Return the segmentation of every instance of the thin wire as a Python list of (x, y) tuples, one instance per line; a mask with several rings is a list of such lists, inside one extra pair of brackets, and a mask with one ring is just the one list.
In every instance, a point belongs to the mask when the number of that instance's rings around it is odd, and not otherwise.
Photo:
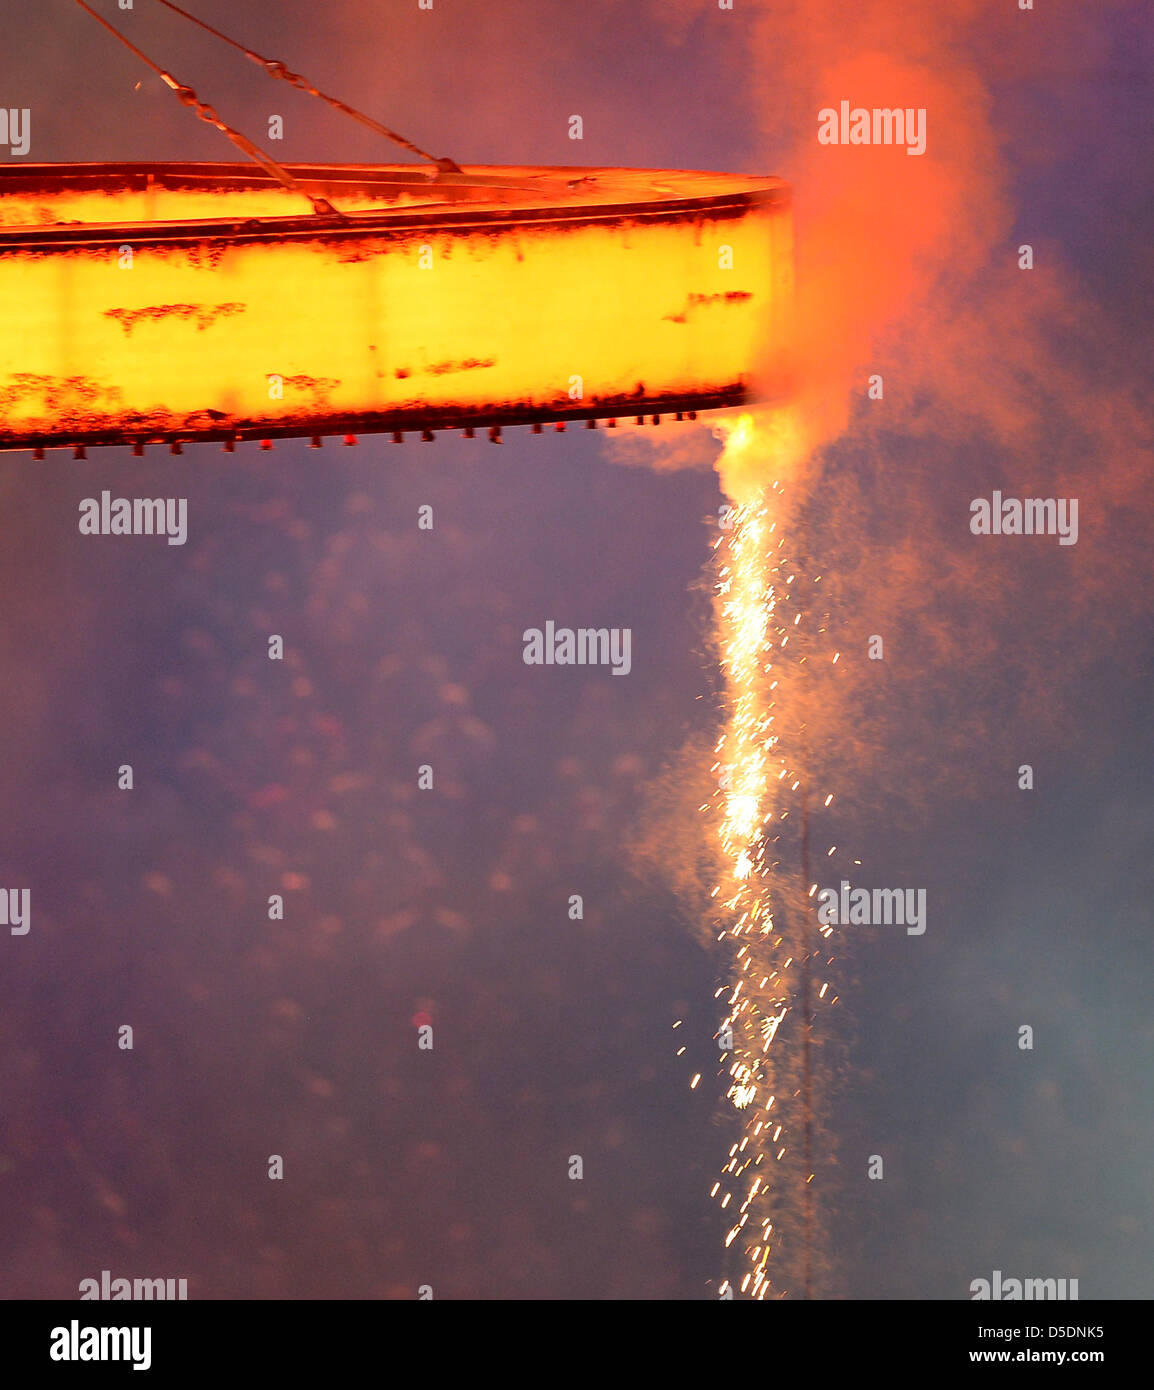
[(303, 76), (288, 69), (284, 63), (266, 58), (192, 14), (171, 0), (158, 0), (158, 2), (238, 50), (272, 77), (280, 79), (324, 101), (337, 110), (355, 119), (374, 131), (436, 166), (443, 172), (461, 172), (460, 167), (451, 159), (444, 157), (438, 158), (426, 152), (398, 133), (346, 103), (322, 92)]
[(222, 132), (240, 149), (288, 189), (308, 199), (316, 213), (326, 215), (340, 215), (326, 199), (312, 197), (293, 176), (240, 132), (226, 124), (211, 106), (199, 100), (194, 90), (184, 85), (154, 62), (84, 0), (75, 0), (78, 5), (129, 49), (170, 87), (181, 102), (195, 111), (196, 115)]

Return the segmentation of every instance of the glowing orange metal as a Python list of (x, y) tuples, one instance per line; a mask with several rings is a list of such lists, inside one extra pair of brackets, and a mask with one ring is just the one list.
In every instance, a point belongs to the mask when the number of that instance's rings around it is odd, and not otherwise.
[(783, 321), (793, 265), (788, 186), (776, 179), (703, 173), (605, 169), (481, 167), (457, 174), (406, 166), (289, 166), (304, 191), (339, 208), (337, 216), (319, 215), (257, 167), (231, 164), (76, 164), (0, 167), (0, 448), (271, 438), (489, 426), (556, 421), (685, 412), (738, 405), (752, 397), (752, 368), (766, 335)]

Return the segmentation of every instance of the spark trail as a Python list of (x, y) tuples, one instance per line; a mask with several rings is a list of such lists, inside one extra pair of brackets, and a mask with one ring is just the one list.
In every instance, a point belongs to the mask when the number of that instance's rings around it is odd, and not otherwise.
[[(809, 904), (809, 777), (800, 702), (806, 657), (802, 595), (809, 586), (791, 563), (782, 521), (789, 513), (782, 484), (776, 480), (734, 505), (715, 545), (715, 601), (726, 695), (726, 722), (715, 749), (719, 792), (706, 809), (716, 813), (722, 869), (712, 893), (718, 939), (728, 952), (728, 981), (718, 992), (727, 1010), (717, 1034), (727, 1086), (726, 1100), (741, 1115), (742, 1131), (711, 1194), (732, 1220), (724, 1242), (737, 1266), (720, 1290), (753, 1298), (814, 1296), (818, 1283), (821, 1226), (813, 1148), (821, 1129), (812, 1034), (813, 1011), (829, 1001), (829, 982), (820, 980), (830, 928), (818, 926)], [(744, 415), (727, 428), (726, 455), (731, 463), (758, 447), (753, 419)]]

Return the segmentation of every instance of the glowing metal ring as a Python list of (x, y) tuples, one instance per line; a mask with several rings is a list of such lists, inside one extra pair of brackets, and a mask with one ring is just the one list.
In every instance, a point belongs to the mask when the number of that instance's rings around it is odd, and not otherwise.
[(483, 167), (455, 174), (408, 166), (287, 166), (310, 195), (333, 203), (335, 216), (310, 215), (261, 169), (235, 164), (73, 164), (0, 166), (0, 449), (416, 431), (684, 412), (740, 405), (752, 397), (754, 367), (787, 311), (792, 265), (789, 187), (777, 179), (676, 171)]

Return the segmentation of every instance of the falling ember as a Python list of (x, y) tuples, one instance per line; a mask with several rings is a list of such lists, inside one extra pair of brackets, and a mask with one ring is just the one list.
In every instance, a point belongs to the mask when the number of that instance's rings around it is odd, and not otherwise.
[(728, 950), (729, 988), (722, 991), (728, 1010), (718, 1029), (728, 1102), (742, 1117), (743, 1132), (723, 1171), (746, 1189), (740, 1220), (726, 1234), (725, 1249), (734, 1248), (744, 1268), (722, 1285), (756, 1299), (813, 1294), (816, 1232), (813, 1150), (814, 1134), (810, 964), (821, 938), (811, 920), (808, 861), (809, 778), (798, 686), (806, 658), (806, 626), (797, 556), (786, 553), (789, 513), (781, 477), (751, 489), (746, 480), (766, 474), (767, 453), (789, 470), (800, 461), (797, 436), (785, 410), (757, 419), (746, 413), (724, 426), (725, 448), (718, 468), (734, 500), (715, 546), (715, 605), (725, 697), (725, 724), (716, 746), (720, 787), (714, 805), (722, 865), (712, 896), (718, 939)]

